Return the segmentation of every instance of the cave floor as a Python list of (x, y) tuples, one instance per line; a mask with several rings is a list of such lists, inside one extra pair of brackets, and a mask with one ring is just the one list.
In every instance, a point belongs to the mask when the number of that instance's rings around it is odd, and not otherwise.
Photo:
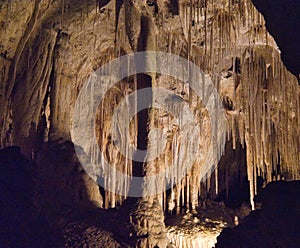
[(167, 236), (170, 242), (173, 247), (213, 247), (217, 242), (217, 238), (225, 227), (234, 227), (238, 220), (241, 220), (250, 213), (251, 209), (250, 205), (242, 204), (238, 209), (231, 209), (225, 206), (224, 202), (206, 201), (199, 207), (193, 211), (183, 210), (179, 213), (167, 216), (165, 221), (167, 229)]

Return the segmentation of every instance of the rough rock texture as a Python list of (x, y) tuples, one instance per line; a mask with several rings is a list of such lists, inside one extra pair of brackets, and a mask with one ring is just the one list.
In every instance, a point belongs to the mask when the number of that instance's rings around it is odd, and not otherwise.
[(145, 199), (140, 200), (144, 202), (137, 202), (138, 207), (131, 215), (131, 221), (134, 226), (138, 241), (137, 246), (140, 247), (156, 247), (154, 246), (162, 247), (166, 247), (168, 243), (168, 240), (165, 232), (164, 215), (162, 211), (160, 203), (155, 199), (154, 200), (145, 198)]
[[(101, 203), (104, 197), (104, 208), (114, 207), (122, 203), (126, 197), (107, 192), (100, 194), (96, 186), (81, 170), (74, 160), (73, 151), (64, 147), (66, 143), (60, 142), (61, 147), (52, 148), (51, 143), (43, 146), (43, 142), (71, 139), (72, 111), (79, 92), (91, 73), (100, 66), (121, 55), (144, 50), (154, 50), (174, 53), (183, 56), (198, 65), (211, 78), (221, 97), (226, 110), (227, 124), (223, 126), (234, 150), (241, 145), (246, 151), (246, 162), (251, 204), (254, 209), (254, 196), (258, 190), (258, 178), (262, 178), (266, 184), (281, 177), (288, 179), (299, 179), (300, 135), (300, 90), (296, 79), (283, 65), (277, 45), (266, 29), (263, 16), (255, 9), (250, 0), (227, 1), (223, 0), (172, 0), (143, 1), (126, 0), (122, 1), (26, 0), (20, 1), (1, 1), (0, 6), (1, 41), (0, 46), (0, 146), (19, 145), (27, 157), (37, 161), (39, 165), (41, 189), (53, 195), (51, 188), (52, 182), (45, 173), (49, 173), (51, 178), (57, 175), (53, 171), (59, 171), (56, 180), (58, 189), (67, 194), (67, 199), (59, 200), (63, 194), (54, 197), (59, 206), (69, 206), (72, 201), (79, 205), (82, 199)], [(142, 207), (150, 207), (153, 201), (159, 201), (161, 214), (167, 208), (197, 207), (199, 196), (208, 194), (214, 186), (217, 195), (219, 190), (218, 177), (224, 177), (223, 172), (218, 173), (218, 169), (211, 175), (205, 171), (200, 159), (178, 186), (171, 190), (171, 199), (167, 205), (167, 194), (162, 194), (148, 200), (140, 201)], [(151, 87), (161, 86), (172, 90), (176, 96), (185, 100), (203, 125), (204, 134), (199, 139), (208, 145), (212, 126), (208, 122), (208, 114), (189, 86), (189, 82), (172, 82), (165, 76), (149, 74)], [(132, 176), (133, 170), (131, 161), (127, 161), (115, 151), (108, 128), (113, 109), (99, 107), (99, 144), (108, 159), (118, 169)], [(178, 168), (183, 164), (185, 155), (177, 152), (179, 147), (187, 147), (187, 136), (176, 134), (174, 125), (165, 154), (164, 159), (160, 158), (152, 164), (144, 163), (144, 173), (148, 175), (168, 166), (168, 162), (174, 153), (178, 155)], [(167, 119), (171, 119), (164, 114), (153, 110), (147, 117), (148, 121), (140, 126), (141, 115), (130, 127), (131, 132), (137, 126), (137, 133), (130, 132), (131, 144), (139, 146), (139, 132), (149, 126), (149, 138), (154, 127), (161, 126), (166, 130)], [(114, 89), (118, 92), (108, 96), (107, 102), (112, 107), (116, 106), (119, 99), (132, 90), (144, 87), (138, 77), (126, 79), (131, 85), (121, 84)], [(70, 153), (56, 164), (54, 159), (48, 158), (48, 154), (60, 154), (64, 152)], [(49, 203), (47, 199), (40, 197), (39, 203), (47, 214)], [(83, 147), (84, 152), (95, 157), (95, 147)], [(146, 225), (147, 221), (141, 221), (140, 230), (151, 232)], [(115, 187), (123, 187), (130, 189), (128, 185), (119, 185), (118, 180), (105, 178), (115, 183)], [(167, 176), (160, 183), (165, 184), (173, 180)], [(220, 157), (220, 147), (214, 147)], [(233, 167), (242, 166), (242, 162)]]
[(69, 247), (71, 248), (76, 247), (80, 248), (81, 247), (101, 248), (112, 247), (120, 248), (121, 247), (125, 247), (124, 244), (122, 245), (114, 239), (113, 235), (109, 232), (96, 227), (90, 226), (85, 224), (77, 223), (70, 223), (64, 230), (65, 247)]
[(224, 202), (218, 202), (208, 201), (203, 202), (202, 206), (197, 208), (196, 211), (188, 211), (179, 215), (170, 215), (166, 217), (167, 234), (168, 238), (173, 246), (170, 247), (185, 247), (194, 248), (198, 247), (209, 248), (214, 247), (217, 242), (217, 238), (225, 227), (232, 227), (238, 224), (239, 221), (249, 214), (251, 210), (250, 205), (244, 205), (238, 209), (230, 209), (225, 206)]

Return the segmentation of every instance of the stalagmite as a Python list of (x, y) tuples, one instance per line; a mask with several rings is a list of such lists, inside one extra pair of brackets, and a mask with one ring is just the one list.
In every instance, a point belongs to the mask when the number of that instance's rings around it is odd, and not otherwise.
[[(247, 170), (250, 192), (250, 203), (254, 210), (254, 197), (258, 190), (259, 177), (264, 178), (265, 183), (285, 177), (286, 180), (299, 179), (300, 141), (299, 135), (300, 115), (300, 92), (297, 79), (288, 72), (282, 63), (280, 53), (274, 40), (267, 32), (264, 19), (249, 0), (234, 1), (204, 0), (194, 0), (178, 1), (179, 11), (171, 16), (158, 0), (156, 8), (141, 1), (125, 1), (117, 14), (117, 1), (105, 2), (105, 8), (98, 10), (100, 1), (92, 8), (89, 2), (70, 7), (70, 1), (60, 0), (55, 8), (44, 11), (43, 2), (35, 1), (30, 14), (23, 19), (28, 20), (20, 30), (20, 37), (11, 36), (11, 41), (1, 40), (1, 82), (1, 130), (0, 141), (1, 147), (12, 145), (26, 146), (21, 143), (16, 144), (16, 140), (21, 140), (29, 133), (24, 126), (30, 126), (29, 120), (40, 120), (41, 113), (46, 115), (47, 129), (45, 140), (70, 139), (69, 126), (74, 125), (68, 122), (76, 99), (90, 72), (124, 54), (146, 50), (158, 50), (180, 55), (194, 63), (210, 77), (223, 102), (226, 113), (227, 124), (219, 128), (217, 115), (212, 117), (212, 124), (205, 100), (206, 85), (203, 78), (196, 78), (203, 92), (199, 97), (191, 88), (192, 71), (179, 63), (175, 65), (176, 73), (188, 74), (190, 80), (182, 81), (150, 72), (152, 87), (162, 87), (172, 91), (168, 105), (178, 116), (153, 108), (148, 113), (149, 151), (162, 155), (144, 166), (145, 175), (157, 174), (174, 165), (174, 172), (169, 172), (153, 184), (156, 190), (163, 186), (171, 185), (170, 197), (165, 191), (142, 202), (145, 207), (154, 206), (158, 211), (188, 208), (195, 210), (199, 202), (215, 187), (216, 196), (225, 189), (229, 198), (232, 168), (226, 167), (225, 176), (217, 164), (223, 149), (217, 140), (209, 140), (220, 131), (227, 130), (227, 140), (232, 143), (232, 149), (237, 151), (242, 147), (246, 150)], [(137, 90), (140, 83), (137, 76), (129, 76), (109, 90), (97, 109), (96, 130), (98, 145), (87, 143), (83, 149), (91, 158), (91, 162), (106, 186), (111, 185), (114, 190), (127, 192), (122, 196), (105, 190), (105, 208), (116, 208), (127, 198), (131, 182), (118, 180), (116, 173), (107, 178), (104, 160), (117, 170), (133, 178), (132, 147), (137, 146), (138, 116), (133, 117), (128, 128), (123, 128), (122, 123), (113, 123), (112, 116), (117, 115), (115, 110), (125, 98), (125, 103), (120, 111), (127, 119), (131, 103), (126, 96)], [(38, 114), (28, 109), (18, 116), (20, 97), (15, 94), (20, 89), (25, 93), (23, 99), (29, 102), (44, 98), (43, 108), (38, 107)], [(94, 92), (102, 92), (104, 88), (90, 84), (90, 98), (80, 103), (79, 119), (88, 107), (94, 105)], [(185, 107), (191, 110), (197, 121), (201, 133), (197, 137), (192, 126), (185, 126)], [(190, 171), (183, 171), (187, 162), (191, 159), (188, 155), (189, 149), (193, 148), (195, 136), (200, 142), (198, 149), (202, 155), (196, 155)], [(6, 3), (5, 30), (13, 18), (13, 0)], [(102, 86), (113, 80), (114, 68), (106, 68)], [(205, 157), (210, 157), (213, 168), (205, 169)], [(242, 164), (238, 164), (240, 184), (243, 180)], [(49, 31), (49, 42), (45, 42), (43, 30)], [(118, 151), (117, 143), (122, 145), (123, 155)], [(151, 133), (157, 128), (164, 134)], [(148, 220), (140, 225), (147, 229)], [(9, 50), (8, 44), (13, 43), (17, 43)], [(132, 108), (137, 109), (137, 98)], [(111, 131), (112, 123), (116, 133)], [(209, 153), (210, 144), (214, 150)], [(128, 64), (127, 72), (133, 65)], [(186, 176), (179, 180), (182, 173)], [(26, 87), (20, 88), (23, 83)]]

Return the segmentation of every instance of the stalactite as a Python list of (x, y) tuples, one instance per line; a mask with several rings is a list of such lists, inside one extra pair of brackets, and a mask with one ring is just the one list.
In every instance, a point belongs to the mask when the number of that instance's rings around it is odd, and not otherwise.
[(64, 18), (64, 11), (65, 5), (64, 0), (61, 0), (61, 21), (60, 25), (61, 25), (60, 29), (63, 30)]
[(192, 59), (191, 58), (191, 44), (192, 40), (191, 42), (192, 36), (192, 24), (193, 8), (193, 1), (191, 0), (189, 2), (189, 6), (188, 11), (189, 9), (188, 25), (188, 60)]
[[(162, 47), (169, 52), (183, 54), (198, 65), (205, 65), (204, 69), (212, 78), (217, 87), (222, 80), (219, 75), (222, 71), (227, 70), (227, 58), (233, 58), (232, 72), (235, 82), (233, 110), (228, 115), (228, 138), (233, 137), (233, 149), (236, 149), (238, 143), (246, 143), (247, 157), (247, 172), (250, 185), (251, 204), (254, 208), (253, 198), (257, 190), (257, 176), (263, 175), (267, 182), (272, 181), (273, 168), (278, 163), (278, 152), (280, 157), (292, 171), (293, 177), (297, 178), (297, 162), (299, 165), (299, 138), (293, 136), (289, 129), (283, 130), (283, 126), (291, 127), (299, 126), (299, 108), (292, 110), (291, 106), (295, 105), (299, 106), (299, 97), (292, 103), (291, 85), (295, 84), (294, 79), (287, 75), (281, 63), (278, 51), (269, 51), (268, 44), (272, 45), (272, 40), (266, 34), (264, 48), (259, 47), (259, 43), (263, 38), (258, 24), (263, 24), (263, 19), (256, 12), (249, 1), (241, 1), (237, 4), (231, 4), (231, 0), (225, 8), (220, 11), (214, 1), (200, 1), (190, 1), (182, 3), (180, 7), (182, 25), (185, 33), (188, 32), (188, 39), (183, 42), (178, 40), (178, 34), (168, 27), (166, 33), (160, 32), (156, 37), (157, 41), (162, 43), (157, 46)], [(189, 141), (180, 133), (183, 120), (179, 120), (179, 133), (175, 132), (173, 116), (168, 115), (164, 122), (162, 116), (163, 112), (153, 112), (153, 118), (158, 120), (152, 123), (155, 128), (165, 127), (170, 139), (168, 149), (161, 159), (155, 162), (155, 170), (159, 173), (161, 164), (165, 166), (174, 165), (177, 170), (177, 175), (167, 176), (163, 184), (171, 184), (176, 180), (186, 158), (183, 151), (186, 147)], [(165, 193), (160, 194), (158, 198), (163, 207), (168, 203), (168, 208), (195, 207), (200, 196), (205, 196), (211, 187), (209, 174), (204, 191), (202, 179), (195, 176), (201, 174), (202, 162), (198, 162), (193, 165), (192, 172), (187, 174), (186, 178), (172, 188), (169, 202), (167, 202)], [(121, 156), (111, 151), (113, 147), (108, 143), (109, 136), (108, 123), (102, 121), (112, 114), (112, 110), (108, 104), (101, 102), (99, 109), (100, 129), (99, 139), (100, 147), (110, 161), (114, 161), (114, 166), (132, 176), (131, 161), (123, 160)], [(194, 31), (202, 28), (204, 37), (203, 54), (199, 55), (193, 50), (194, 44)], [(189, 94), (181, 97), (185, 99), (189, 97), (190, 106), (195, 114), (202, 115), (199, 99), (190, 90)], [(105, 207), (115, 207), (125, 199), (112, 193), (105, 192)], [(121, 39), (126, 39), (120, 33), (116, 33), (118, 46), (115, 51), (107, 54), (106, 58), (102, 58), (101, 65), (121, 54)], [(215, 190), (218, 195), (220, 173), (216, 164), (215, 175)], [(129, 189), (125, 182), (117, 182), (116, 178), (111, 177), (114, 187)], [(178, 84), (177, 90), (184, 93), (186, 89), (186, 81)], [(120, 100), (119, 95), (112, 101), (108, 101), (112, 106), (117, 106)], [(237, 71), (235, 58), (240, 58), (241, 70)], [(103, 157), (93, 150), (93, 156), (103, 162)], [(215, 155), (220, 156), (220, 147), (214, 144)], [(205, 124), (200, 121), (201, 133), (206, 130)], [(226, 175), (226, 188), (228, 192), (229, 171)], [(242, 40), (248, 39), (248, 44), (236, 44)], [(204, 27), (201, 27), (198, 21), (204, 18)], [(296, 122), (289, 117), (295, 111)], [(164, 83), (157, 82), (156, 86), (165, 87)], [(136, 130), (132, 127), (132, 135), (136, 137)], [(126, 155), (130, 154), (130, 148), (126, 146)], [(166, 39), (167, 48), (161, 40)], [(136, 91), (136, 80), (134, 76), (134, 86)], [(119, 90), (124, 93), (126, 87)], [(272, 53), (272, 59), (267, 57)], [(270, 65), (268, 72), (266, 64)], [(281, 70), (281, 76), (276, 74)], [(239, 18), (234, 16), (238, 12)], [(127, 141), (130, 137), (124, 136)], [(240, 32), (247, 30), (246, 34)], [(281, 93), (285, 98), (280, 98)], [(267, 81), (265, 87), (263, 81)], [(136, 119), (132, 123), (136, 125)]]
[(204, 58), (206, 58), (207, 54), (207, 5), (206, 1), (208, 0), (205, 0), (204, 15), (204, 47), (205, 45), (204, 50), (205, 50), (204, 54)]

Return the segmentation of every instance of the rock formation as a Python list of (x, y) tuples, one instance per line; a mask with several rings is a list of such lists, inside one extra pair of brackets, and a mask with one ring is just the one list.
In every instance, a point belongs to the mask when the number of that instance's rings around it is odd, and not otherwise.
[[(195, 209), (208, 194), (215, 199), (223, 189), (228, 193), (231, 183), (231, 176), (235, 175), (242, 188), (245, 178), (249, 180), (250, 204), (254, 210), (254, 198), (258, 191), (259, 179), (266, 184), (278, 179), (297, 180), (300, 175), (300, 89), (296, 77), (287, 70), (281, 60), (281, 53), (275, 41), (266, 28), (264, 17), (259, 13), (250, 0), (154, 0), (150, 1), (120, 0), (113, 1), (39, 0), (5, 1), (0, 2), (0, 117), (0, 147), (19, 146), (28, 159), (32, 159), (37, 165), (37, 180), (36, 199), (45, 216), (55, 217), (55, 211), (47, 206), (54, 198), (59, 210), (75, 205), (79, 208), (102, 207), (106, 209), (121, 206), (128, 195), (118, 195), (100, 188), (85, 172), (77, 160), (71, 140), (73, 113), (78, 95), (84, 84), (99, 67), (120, 56), (141, 51), (156, 51), (172, 53), (183, 57), (196, 64), (211, 79), (221, 98), (226, 114), (226, 123), (219, 132), (226, 131), (227, 148), (214, 146), (214, 155), (209, 154), (208, 148), (215, 123), (210, 123), (209, 113), (189, 84), (167, 76), (153, 73), (141, 74), (125, 78), (108, 91), (97, 110), (96, 130), (98, 145), (105, 159), (115, 168), (129, 176), (138, 175), (153, 175), (175, 163), (177, 168), (182, 168), (187, 159), (186, 154), (191, 137), (195, 137), (192, 127), (182, 128), (171, 114), (153, 108), (139, 112), (125, 131), (120, 126), (118, 134), (111, 133), (112, 116), (120, 101), (137, 89), (162, 87), (171, 91), (169, 106), (179, 111), (184, 110), (185, 102), (201, 127), (199, 150), (205, 155), (196, 159), (191, 169), (181, 181), (167, 192), (139, 200), (131, 213), (132, 225), (140, 246), (165, 247), (167, 243), (163, 215), (169, 209)], [(117, 143), (124, 143), (151, 151), (163, 148), (163, 155), (151, 162), (137, 164), (123, 156), (116, 148)], [(101, 155), (97, 146), (88, 145), (79, 149), (101, 163)], [(101, 177), (115, 186), (130, 191), (130, 185), (112, 178), (105, 178), (106, 172), (100, 171)], [(212, 171), (204, 167), (205, 156), (212, 156)], [(167, 175), (156, 184), (165, 185), (172, 183), (174, 179)], [(155, 133), (154, 128), (160, 129), (166, 138), (165, 144)], [(223, 154), (230, 165), (222, 167), (218, 162)], [(156, 212), (152, 219), (151, 211)], [(86, 132), (82, 129), (82, 138)]]

